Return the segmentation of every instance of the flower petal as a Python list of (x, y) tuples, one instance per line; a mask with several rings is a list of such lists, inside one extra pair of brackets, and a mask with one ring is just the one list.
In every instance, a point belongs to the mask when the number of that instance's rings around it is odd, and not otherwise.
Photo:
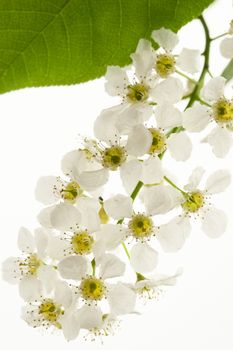
[(2, 275), (2, 279), (11, 284), (17, 284), (19, 281), (21, 277), (21, 272), (19, 268), (19, 265), (17, 261), (17, 257), (10, 257), (8, 258), (2, 262), (1, 271)]
[(208, 193), (213, 194), (217, 193), (222, 192), (230, 185), (231, 181), (231, 175), (229, 171), (227, 170), (218, 170), (208, 177), (206, 184), (206, 191), (207, 189)]
[(156, 156), (152, 156), (146, 160), (142, 163), (142, 175), (141, 179), (144, 184), (152, 184), (159, 183), (162, 181), (163, 177), (162, 163), (160, 159)]
[(107, 254), (102, 258), (101, 262), (100, 271), (100, 276), (104, 279), (122, 276), (124, 274), (125, 270), (125, 265), (119, 258), (112, 254)]
[(72, 297), (72, 293), (71, 289), (67, 283), (63, 281), (56, 281), (55, 285), (54, 296), (55, 300), (65, 308), (66, 308), (70, 307), (73, 298)]
[(29, 277), (24, 277), (19, 283), (19, 293), (21, 297), (22, 298), (26, 301), (29, 302), (37, 300), (40, 296), (42, 291), (42, 284), (36, 277), (32, 276), (27, 276)]
[(137, 46), (135, 53), (131, 54), (132, 61), (135, 68), (136, 75), (138, 78), (140, 80), (144, 78), (148, 75), (152, 69), (154, 65), (155, 59), (155, 53), (153, 49), (150, 41), (144, 39), (140, 39)]
[(136, 295), (134, 291), (133, 291), (125, 285), (121, 283), (117, 283), (109, 292), (107, 296), (111, 311), (114, 315), (121, 315), (130, 313), (134, 311), (136, 299)]
[(126, 144), (127, 153), (129, 154), (137, 157), (145, 155), (149, 150), (152, 143), (152, 136), (149, 130), (142, 125), (138, 125), (133, 128), (128, 137), (127, 146)]
[(214, 102), (216, 101), (224, 95), (224, 91), (226, 80), (224, 77), (220, 76), (213, 78), (205, 85), (201, 91), (201, 96), (205, 101), (210, 102)]
[(195, 103), (193, 107), (188, 108), (183, 114), (183, 125), (186, 130), (192, 132), (199, 132), (203, 130), (208, 124), (211, 120), (210, 112), (209, 108), (199, 103)]
[(184, 71), (193, 74), (197, 72), (199, 72), (201, 63), (201, 54), (199, 50), (196, 50), (184, 48), (183, 49), (179, 55), (178, 60), (177, 58), (176, 64)]
[(157, 122), (157, 126), (160, 128), (166, 129), (171, 128), (182, 125), (182, 113), (176, 108), (171, 104), (167, 103), (166, 103), (158, 105), (155, 109), (155, 117)]
[(105, 88), (108, 94), (112, 96), (123, 95), (125, 92), (126, 87), (129, 85), (129, 81), (125, 70), (122, 68), (118, 66), (109, 66), (108, 65), (107, 70), (105, 77), (106, 81), (105, 84)]
[(232, 57), (233, 59), (233, 37), (229, 37), (224, 39), (223, 39), (221, 43), (220, 44), (220, 51), (223, 56), (223, 57), (231, 59)]
[(103, 315), (101, 309), (95, 306), (91, 305), (85, 305), (80, 309), (79, 308), (78, 313), (80, 321), (81, 328), (87, 329), (90, 330), (96, 328), (100, 328), (102, 324), (102, 317)]
[(205, 233), (211, 238), (217, 238), (222, 235), (225, 231), (227, 226), (227, 219), (226, 215), (223, 211), (216, 208), (211, 208), (210, 210), (205, 213), (202, 224), (202, 228)]
[(168, 51), (172, 51), (179, 41), (177, 34), (173, 32), (170, 29), (162, 28), (158, 30), (154, 30), (152, 33), (152, 36), (153, 40), (166, 50)]
[(183, 198), (180, 193), (173, 188), (166, 186), (160, 185), (155, 187), (147, 188), (144, 191), (144, 197), (146, 210), (148, 215), (164, 214), (168, 212), (181, 203), (181, 201)]
[(136, 244), (135, 244), (133, 248), (132, 247), (130, 255), (131, 257), (130, 262), (135, 271), (141, 273), (145, 273), (150, 272), (155, 269), (158, 263), (158, 253), (145, 242), (140, 242)]
[(58, 187), (59, 189), (60, 185), (57, 177), (53, 176), (43, 176), (38, 180), (35, 191), (35, 195), (36, 199), (46, 205), (50, 205), (56, 202), (58, 198), (56, 197), (54, 189)]
[(78, 313), (73, 311), (74, 310), (69, 311), (66, 310), (63, 316), (59, 318), (59, 323), (61, 324), (63, 333), (67, 341), (70, 341), (76, 339), (79, 333), (80, 329), (80, 320), (78, 316)]
[(128, 196), (117, 194), (104, 202), (104, 208), (107, 214), (114, 219), (117, 220), (127, 217), (131, 217), (133, 212), (133, 208), (132, 199)]
[(47, 292), (49, 293), (53, 290), (55, 282), (57, 281), (58, 277), (57, 271), (51, 266), (47, 265), (43, 265), (38, 269), (37, 274), (38, 279), (42, 282), (43, 286), (45, 287)]
[(167, 140), (167, 145), (171, 155), (175, 160), (180, 161), (184, 161), (188, 159), (190, 157), (192, 149), (192, 144), (190, 140), (190, 139), (185, 132), (181, 132), (177, 134), (172, 134)]
[(142, 174), (142, 165), (140, 161), (136, 160), (130, 160), (122, 165), (120, 169), (120, 174), (123, 185), (127, 193), (131, 194), (136, 186), (138, 182), (141, 178)]
[(66, 203), (62, 203), (58, 205), (57, 205), (51, 213), (51, 218), (50, 216), (52, 226), (58, 230), (64, 231), (68, 230), (72, 230), (72, 228), (76, 228), (79, 224), (81, 220), (81, 215), (79, 211), (72, 205)]
[(35, 241), (33, 236), (29, 230), (23, 227), (21, 227), (18, 234), (18, 239), (17, 244), (18, 242), (18, 248), (22, 251), (27, 253), (31, 253), (34, 252), (35, 248)]
[(81, 197), (77, 200), (76, 205), (78, 209), (81, 214), (81, 220), (80, 225), (84, 227), (86, 229), (91, 232), (94, 232), (100, 229), (100, 220), (99, 215), (98, 213), (100, 209), (100, 205), (98, 200), (93, 198), (83, 197)]
[(198, 189), (198, 187), (201, 181), (205, 171), (202, 167), (196, 167), (193, 171), (188, 180), (188, 184), (184, 186), (184, 189), (188, 191), (192, 191)]
[(96, 138), (110, 144), (115, 142), (120, 139), (119, 138), (119, 132), (115, 125), (116, 124), (117, 116), (118, 116), (116, 112), (119, 110), (119, 106), (115, 106), (107, 109), (104, 109), (96, 119), (94, 125), (94, 133)]
[(88, 191), (93, 191), (104, 185), (105, 185), (108, 180), (109, 176), (109, 172), (107, 169), (103, 168), (101, 169), (100, 169), (92, 171), (85, 171), (78, 175), (77, 174), (77, 179), (82, 188)]
[(79, 280), (86, 274), (87, 270), (87, 261), (84, 257), (80, 256), (71, 256), (62, 260), (58, 265), (58, 270), (62, 277), (66, 279), (70, 279)]
[(233, 142), (233, 140), (230, 132), (227, 130), (218, 126), (216, 128), (212, 130), (210, 134), (208, 135), (204, 141), (205, 142), (206, 141), (212, 146), (212, 150), (216, 157), (223, 158), (229, 151), (232, 146)]
[(176, 220), (173, 220), (167, 224), (163, 225), (161, 225), (157, 231), (157, 235), (156, 236), (164, 251), (167, 252), (176, 252), (182, 248), (185, 242), (187, 235), (180, 227), (177, 223)]
[(42, 258), (46, 255), (47, 251), (48, 240), (48, 236), (49, 232), (46, 229), (42, 228), (36, 228), (34, 232), (36, 248), (37, 252), (37, 255)]
[(182, 82), (178, 79), (173, 77), (169, 77), (158, 84), (156, 86), (151, 93), (151, 94), (155, 101), (159, 104), (165, 103), (172, 104), (180, 101), (183, 96), (184, 92), (184, 88)]

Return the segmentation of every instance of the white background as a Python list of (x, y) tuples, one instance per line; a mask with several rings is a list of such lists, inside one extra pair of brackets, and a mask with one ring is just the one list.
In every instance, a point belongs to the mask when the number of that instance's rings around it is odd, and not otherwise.
[[(233, 197), (233, 186), (224, 193), (216, 197), (216, 205), (227, 212), (229, 219), (228, 231), (221, 238), (212, 240), (205, 236), (198, 225), (193, 225), (193, 232), (182, 251), (175, 255), (167, 254), (161, 257), (159, 270), (173, 272), (180, 266), (184, 266), (184, 273), (176, 286), (171, 288), (157, 301), (150, 301), (144, 309), (143, 315), (126, 317), (123, 321), (120, 329), (115, 336), (104, 339), (103, 347), (98, 339), (94, 342), (84, 342), (81, 338), (74, 342), (68, 343), (58, 334), (53, 335), (29, 328), (20, 318), (20, 309), (22, 302), (17, 295), (17, 289), (1, 281), (0, 316), (1, 329), (0, 344), (1, 349), (23, 348), (25, 350), (37, 350), (42, 348), (71, 349), (114, 349), (124, 348), (137, 350), (146, 349), (169, 350), (173, 349), (186, 350), (233, 350), (233, 344), (233, 219), (232, 211)], [(0, 257), (1, 261), (11, 255), (17, 254), (16, 243), (18, 228), (23, 225), (32, 229), (37, 226), (36, 216), (41, 207), (34, 198), (34, 188), (39, 175), (60, 174), (60, 159), (64, 153), (76, 147), (79, 134), (90, 136), (92, 124), (101, 109), (115, 103), (104, 93), (104, 79), (99, 80), (76, 86), (27, 89), (10, 93), (0, 96), (1, 125), (0, 130), (0, 155), (1, 163), (0, 184), (0, 218), (1, 230)], [(233, 173), (233, 149), (224, 160), (215, 159), (208, 146), (196, 144), (191, 159), (184, 164), (174, 162), (167, 155), (164, 159), (165, 165), (177, 178), (179, 184), (183, 185), (194, 166), (203, 164), (208, 172), (221, 168), (229, 168)], [(232, 2), (228, 0), (220, 0), (205, 13), (213, 36), (220, 34), (228, 29), (228, 24), (232, 17)], [(192, 48), (200, 48), (203, 43), (201, 26), (195, 21), (181, 30), (182, 45)], [(214, 59), (212, 63), (212, 71), (217, 75), (228, 62), (219, 56), (218, 49), (219, 41), (213, 47)]]

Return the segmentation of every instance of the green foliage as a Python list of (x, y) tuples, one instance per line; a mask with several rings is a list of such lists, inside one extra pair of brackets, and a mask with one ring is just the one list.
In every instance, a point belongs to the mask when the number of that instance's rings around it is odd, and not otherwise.
[(0, 0), (0, 93), (25, 87), (67, 84), (74, 84), (97, 78), (104, 74), (107, 65), (126, 65), (129, 61), (129, 54), (134, 51), (140, 37), (149, 38), (152, 30), (164, 26), (176, 31), (183, 25), (199, 15), (213, 0), (200, 0), (196, 1), (190, 0)]

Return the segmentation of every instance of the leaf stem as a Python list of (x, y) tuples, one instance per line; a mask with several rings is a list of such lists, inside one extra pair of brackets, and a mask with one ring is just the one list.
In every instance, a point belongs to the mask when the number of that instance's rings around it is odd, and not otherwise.
[(171, 186), (177, 190), (182, 193), (183, 196), (187, 197), (187, 193), (181, 189), (172, 181), (166, 176), (164, 176), (164, 180), (170, 184)]
[(210, 39), (212, 41), (216, 40), (227, 35), (229, 33), (226, 32)]
[(130, 260), (130, 254), (124, 242), (121, 243), (124, 250), (129, 260)]
[(187, 75), (177, 69), (174, 71), (181, 76), (185, 78), (191, 82), (196, 85), (197, 83), (198, 82)]

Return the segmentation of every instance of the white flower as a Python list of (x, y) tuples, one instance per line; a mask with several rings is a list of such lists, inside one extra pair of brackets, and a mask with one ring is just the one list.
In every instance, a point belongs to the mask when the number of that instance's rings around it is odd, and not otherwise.
[(171, 156), (178, 161), (184, 161), (188, 159), (191, 153), (192, 148), (192, 144), (189, 138), (185, 132), (181, 132), (176, 134), (173, 134), (168, 137), (166, 135), (163, 131), (157, 128), (152, 127), (148, 128), (142, 125), (138, 125), (134, 127), (129, 135), (126, 147), (127, 150), (136, 157), (144, 155), (145, 153), (154, 154), (159, 154), (163, 153), (166, 149), (170, 151)]
[(223, 234), (226, 229), (227, 223), (227, 218), (225, 214), (222, 210), (215, 208), (212, 204), (210, 205), (209, 201), (212, 196), (216, 194), (224, 191), (229, 185), (231, 181), (231, 177), (230, 173), (226, 170), (219, 170), (215, 172), (207, 178), (206, 184), (202, 190), (199, 189), (199, 185), (203, 175), (202, 169), (198, 168), (193, 171), (193, 172), (189, 179), (189, 183), (184, 187), (187, 191), (182, 200), (181, 205), (183, 209), (185, 217), (191, 217), (194, 215), (201, 219), (201, 223), (203, 231), (211, 238), (216, 238)]
[(232, 140), (231, 133), (233, 129), (233, 102), (224, 96), (224, 88), (226, 79), (222, 77), (217, 77), (210, 80), (202, 90), (201, 95), (204, 101), (207, 101), (210, 107), (202, 105), (198, 102), (184, 112), (183, 121), (183, 125), (189, 132), (198, 132), (204, 129), (211, 121), (215, 122), (216, 126), (205, 139), (204, 141), (208, 142), (212, 147), (213, 153), (218, 157), (224, 157), (227, 153), (232, 145)]
[(67, 340), (71, 340), (77, 337), (80, 329), (80, 321), (77, 316), (72, 306), (73, 301), (74, 297), (71, 289), (66, 282), (60, 281), (56, 281), (53, 291), (45, 296), (41, 296), (36, 299), (25, 306), (22, 311), (22, 317), (30, 326), (34, 327), (45, 327), (47, 330), (50, 326), (58, 329), (62, 329), (65, 336)]
[(176, 284), (177, 280), (178, 277), (182, 274), (182, 270), (180, 268), (175, 274), (171, 275), (163, 275), (157, 274), (153, 276), (148, 277), (148, 278), (143, 276), (139, 274), (137, 276), (137, 282), (132, 287), (136, 292), (139, 296), (145, 299), (149, 299), (156, 298), (159, 294), (161, 290), (161, 287), (168, 286), (172, 286)]
[(230, 24), (230, 27), (228, 32), (229, 36), (228, 37), (223, 39), (220, 44), (220, 51), (222, 55), (226, 58), (230, 58), (229, 59), (233, 58), (233, 19)]
[(53, 287), (53, 285), (57, 279), (57, 273), (53, 266), (47, 265), (47, 261), (50, 260), (50, 256), (47, 256), (48, 239), (48, 234), (45, 230), (40, 228), (34, 231), (34, 235), (28, 230), (25, 228), (21, 228), (18, 237), (18, 247), (23, 253), (22, 257), (11, 257), (5, 260), (2, 265), (2, 273), (3, 279), (10, 283), (14, 283), (19, 284), (19, 293), (22, 298), (27, 301), (35, 300), (41, 293), (44, 287), (49, 292)]
[[(112, 284), (108, 283), (108, 279), (118, 277), (123, 275), (125, 270), (125, 265), (119, 258), (112, 254), (104, 254), (101, 258), (100, 264), (97, 264), (98, 274), (98, 278), (95, 273), (93, 276), (88, 273), (88, 266), (84, 258), (79, 256), (69, 257), (62, 260), (58, 266), (58, 270), (62, 278), (81, 281), (77, 288), (80, 298), (88, 304), (94, 306), (105, 298), (107, 299), (109, 306), (109, 312), (115, 315), (126, 314), (130, 312), (133, 312), (136, 298), (135, 293), (130, 290), (127, 286), (122, 283)], [(96, 317), (93, 313), (90, 317)]]
[(175, 72), (177, 67), (184, 71), (192, 74), (198, 72), (200, 68), (200, 62), (201, 54), (199, 50), (195, 50), (184, 48), (178, 56), (178, 59), (172, 52), (173, 50), (178, 43), (179, 42), (178, 35), (173, 32), (169, 29), (161, 28), (161, 29), (152, 31), (152, 37), (155, 42), (159, 44), (160, 48), (156, 53), (155, 67), (157, 74), (163, 78), (167, 78), (171, 74)]

